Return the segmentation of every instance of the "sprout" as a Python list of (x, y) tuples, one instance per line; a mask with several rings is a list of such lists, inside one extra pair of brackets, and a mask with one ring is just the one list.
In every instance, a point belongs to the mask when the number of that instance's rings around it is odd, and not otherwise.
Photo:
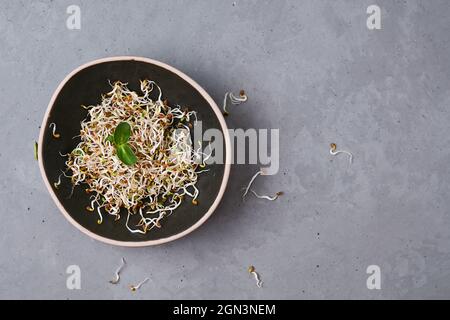
[(134, 292), (141, 288), (140, 287), (148, 281), (149, 281), (149, 278), (145, 278), (144, 280), (140, 282), (136, 285), (130, 285), (130, 289), (133, 293)]
[(244, 200), (246, 195), (247, 195), (250, 188), (257, 176), (263, 173), (262, 169), (261, 169), (253, 176), (245, 189), (245, 191), (242, 197), (243, 201)]
[(271, 201), (275, 201), (279, 196), (283, 195), (283, 192), (277, 192), (274, 196), (262, 195), (257, 194), (254, 190), (250, 190), (257, 198), (261, 199), (265, 199)]
[(337, 155), (341, 153), (347, 154), (349, 156), (349, 160), (351, 164), (352, 162), (353, 157), (352, 153), (349, 152), (345, 150), (337, 150), (337, 145), (335, 143), (331, 143), (330, 146), (330, 154), (333, 155)]
[(53, 127), (52, 132), (53, 137), (57, 139), (60, 138), (60, 134), (58, 133), (56, 133), (56, 124), (52, 122), (51, 124), (50, 122), (49, 128)]
[(227, 110), (227, 104), (228, 100), (230, 101), (232, 105), (238, 105), (242, 103), (247, 101), (248, 99), (247, 95), (246, 95), (244, 90), (240, 90), (239, 95), (240, 96), (236, 96), (231, 92), (226, 92), (224, 97), (223, 106), (223, 113), (225, 116), (229, 115), (229, 112)]
[(258, 288), (262, 288), (262, 285), (263, 283), (261, 279), (259, 274), (256, 271), (254, 266), (252, 265), (248, 267), (247, 271), (254, 276), (255, 280), (256, 280), (256, 284)]
[(58, 188), (61, 183), (61, 173), (58, 177), (58, 178), (57, 182), (54, 182), (53, 184), (55, 188), (55, 189), (59, 189)]
[(126, 262), (124, 258), (122, 256), (121, 260), (121, 264), (117, 269), (115, 272), (115, 276), (114, 279), (109, 281), (112, 284), (117, 284), (120, 280), (120, 273), (124, 266), (125, 266)]

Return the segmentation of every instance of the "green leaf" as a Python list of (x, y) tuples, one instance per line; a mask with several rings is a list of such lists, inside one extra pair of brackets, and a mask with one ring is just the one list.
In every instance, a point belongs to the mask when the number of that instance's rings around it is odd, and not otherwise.
[(109, 135), (106, 139), (106, 141), (108, 141), (112, 143), (113, 145), (115, 141), (114, 140), (114, 136), (113, 135)]
[(133, 151), (129, 145), (127, 144), (116, 145), (116, 148), (118, 157), (121, 161), (127, 165), (134, 165), (137, 161), (137, 159)]
[(130, 125), (126, 122), (121, 122), (116, 128), (114, 134), (114, 139), (116, 146), (119, 146), (123, 144), (127, 143), (131, 135), (131, 129)]

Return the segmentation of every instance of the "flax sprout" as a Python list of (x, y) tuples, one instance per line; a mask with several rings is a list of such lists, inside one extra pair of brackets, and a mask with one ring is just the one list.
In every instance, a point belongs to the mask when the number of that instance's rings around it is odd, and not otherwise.
[(262, 288), (262, 285), (263, 283), (261, 279), (259, 274), (256, 271), (254, 266), (249, 266), (248, 268), (248, 272), (253, 275), (256, 281), (256, 284), (258, 288)]
[(120, 273), (125, 265), (126, 265), (126, 262), (124, 258), (122, 256), (121, 260), (121, 264), (117, 269), (115, 272), (114, 279), (109, 281), (112, 284), (117, 284), (120, 280)]
[(56, 190), (57, 188), (58, 190), (60, 183), (61, 185), (61, 173), (58, 177), (58, 178), (57, 182), (54, 182), (53, 184)]
[[(103, 223), (102, 211), (114, 217), (116, 221), (120, 219), (119, 212), (123, 207), (127, 212), (126, 228), (132, 233), (144, 234), (156, 227), (161, 227), (161, 220), (172, 213), (181, 203), (185, 196), (191, 197), (193, 201), (197, 201), (199, 191), (196, 185), (199, 173), (196, 168), (205, 166), (205, 161), (211, 156), (192, 146), (189, 122), (196, 119), (196, 113), (180, 106), (171, 107), (162, 101), (162, 91), (154, 81), (144, 80), (139, 83), (142, 95), (128, 89), (126, 83), (115, 82), (110, 92), (102, 96), (101, 104), (84, 107), (88, 110), (88, 117), (81, 122), (80, 136), (81, 141), (69, 155), (65, 165), (72, 171), (71, 180), (74, 186), (85, 182), (92, 194), (90, 208), (96, 208), (99, 216), (98, 223)], [(120, 161), (116, 153), (115, 147), (108, 137), (112, 136), (118, 124), (125, 121), (131, 125), (131, 135), (128, 142), (137, 158), (135, 165), (129, 166)], [(157, 100), (152, 100), (151, 95), (156, 87)], [(131, 216), (138, 216), (138, 222), (131, 223)]]
[(130, 285), (130, 289), (133, 293), (134, 292), (140, 289), (140, 287), (148, 281), (149, 281), (149, 278), (145, 278), (144, 280), (140, 282), (136, 285)]
[(243, 196), (242, 194), (242, 199), (244, 200), (249, 191), (250, 188), (257, 176), (261, 175), (264, 172), (261, 170), (259, 170), (256, 174), (255, 173), (249, 182), (246, 188), (245, 189)]
[(223, 106), (223, 113), (225, 116), (229, 115), (229, 111), (228, 113), (227, 108), (228, 100), (229, 100), (232, 105), (238, 105), (242, 103), (247, 101), (248, 99), (247, 95), (246, 95), (244, 90), (240, 90), (239, 95), (240, 96), (236, 96), (231, 92), (226, 92), (224, 97)]
[(52, 122), (51, 124), (50, 122), (49, 128), (52, 128), (52, 133), (53, 137), (57, 139), (60, 138), (60, 134), (58, 133), (56, 133), (56, 124)]
[(337, 150), (337, 145), (335, 143), (331, 143), (330, 146), (330, 154), (333, 155), (337, 155), (341, 153), (347, 154), (349, 157), (349, 162), (352, 163), (353, 157), (352, 153), (349, 152), (345, 150)]
[(273, 196), (264, 195), (260, 195), (253, 190), (249, 190), (258, 198), (261, 199), (265, 199), (271, 201), (275, 201), (279, 196), (283, 195), (283, 192), (278, 192)]

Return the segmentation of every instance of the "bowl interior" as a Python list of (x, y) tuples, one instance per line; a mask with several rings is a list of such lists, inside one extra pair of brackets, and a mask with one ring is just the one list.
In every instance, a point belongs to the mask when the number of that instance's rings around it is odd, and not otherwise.
[[(98, 215), (96, 211), (90, 212), (85, 209), (90, 202), (89, 196), (85, 191), (86, 185), (81, 185), (74, 188), (73, 196), (69, 197), (72, 187), (69, 179), (61, 177), (61, 185), (56, 189), (53, 185), (65, 168), (65, 158), (59, 155), (71, 152), (79, 142), (79, 138), (72, 138), (79, 134), (80, 122), (87, 117), (87, 111), (81, 105), (100, 104), (102, 94), (109, 92), (111, 88), (108, 81), (113, 82), (117, 80), (128, 83), (129, 88), (139, 92), (139, 79), (145, 79), (154, 80), (163, 91), (163, 98), (168, 99), (170, 105), (179, 104), (197, 112), (198, 119), (202, 121), (203, 131), (210, 128), (222, 129), (218, 117), (202, 94), (188, 82), (175, 73), (155, 64), (133, 60), (120, 60), (103, 62), (89, 66), (79, 71), (68, 80), (62, 88), (53, 103), (45, 123), (41, 147), (41, 159), (46, 178), (51, 186), (56, 199), (70, 216), (80, 225), (86, 229), (104, 238), (124, 242), (138, 242), (164, 239), (178, 234), (188, 229), (200, 220), (208, 211), (218, 196), (224, 177), (225, 164), (214, 164), (208, 165), (209, 172), (199, 175), (197, 186), (200, 192), (197, 206), (192, 205), (189, 197), (169, 216), (162, 220), (162, 229), (155, 228), (143, 235), (130, 233), (125, 227), (126, 213), (122, 211), (120, 221), (114, 221), (114, 217), (106, 214), (102, 224), (97, 224)], [(56, 124), (60, 139), (54, 139), (48, 125), (52, 122)], [(134, 225), (136, 221), (130, 218), (130, 225)]]

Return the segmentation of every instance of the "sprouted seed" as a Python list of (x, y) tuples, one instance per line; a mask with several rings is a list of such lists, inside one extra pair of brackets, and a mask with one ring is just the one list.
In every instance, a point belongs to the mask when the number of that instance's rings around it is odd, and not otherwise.
[(258, 198), (261, 199), (265, 199), (271, 201), (275, 201), (279, 196), (283, 195), (283, 192), (278, 192), (273, 196), (264, 195), (260, 195), (253, 190), (249, 190)]
[(56, 133), (56, 124), (52, 122), (51, 124), (50, 122), (49, 128), (52, 128), (52, 133), (53, 137), (57, 139), (60, 138), (60, 134), (58, 133)]
[(125, 259), (122, 256), (121, 261), (121, 265), (117, 268), (115, 272), (114, 279), (109, 281), (112, 284), (117, 284), (120, 280), (120, 273), (125, 265), (126, 263)]
[(260, 276), (256, 271), (254, 266), (249, 266), (248, 268), (248, 272), (253, 275), (256, 281), (256, 284), (258, 288), (262, 288), (262, 285), (263, 283)]
[(130, 290), (133, 292), (138, 291), (136, 290), (140, 289), (140, 287), (148, 281), (149, 281), (149, 278), (145, 278), (145, 279), (136, 285), (130, 285)]
[(335, 143), (331, 143), (330, 146), (330, 154), (333, 155), (337, 155), (341, 153), (347, 154), (349, 156), (349, 160), (351, 164), (352, 163), (353, 157), (352, 153), (349, 152), (345, 150), (337, 150), (337, 145)]
[(59, 175), (58, 178), (57, 182), (54, 182), (53, 184), (55, 188), (55, 189), (59, 189), (58, 188), (61, 183), (61, 175)]
[[(71, 171), (70, 178), (74, 186), (86, 183), (91, 197), (90, 208), (96, 209), (99, 215), (98, 224), (102, 223), (105, 212), (116, 220), (120, 218), (118, 214), (121, 209), (127, 210), (127, 220), (125, 225), (129, 232), (144, 234), (156, 227), (161, 227), (161, 220), (171, 214), (181, 203), (186, 195), (196, 200), (200, 192), (196, 186), (199, 174), (198, 167), (203, 167), (212, 153), (206, 154), (201, 147), (194, 148), (191, 138), (189, 123), (197, 120), (196, 113), (180, 106), (165, 105), (162, 100), (162, 91), (154, 81), (144, 80), (139, 83), (142, 95), (128, 89), (127, 84), (118, 81), (112, 84), (112, 91), (102, 96), (101, 104), (84, 107), (88, 112), (88, 117), (82, 121), (79, 137), (81, 141), (71, 153), (67, 155), (66, 165)], [(127, 143), (137, 158), (133, 166), (126, 165), (117, 157), (116, 148), (112, 142), (115, 129), (121, 122), (127, 122), (131, 130)], [(158, 98), (154, 101), (151, 97), (155, 90)], [(131, 216), (138, 216), (133, 220)]]
[(264, 174), (262, 173), (264, 172), (260, 169), (256, 174), (254, 174), (250, 181), (245, 189), (244, 193), (242, 197), (243, 201), (244, 200), (249, 191), (250, 188), (252, 184), (258, 175)]
[(35, 160), (38, 160), (38, 144), (35, 140), (34, 145), (34, 156)]
[(228, 99), (232, 105), (238, 105), (248, 100), (248, 98), (244, 90), (240, 90), (239, 95), (240, 96), (236, 96), (231, 92), (226, 92), (224, 97), (223, 106), (223, 113), (226, 117), (229, 113), (227, 110), (227, 109)]

